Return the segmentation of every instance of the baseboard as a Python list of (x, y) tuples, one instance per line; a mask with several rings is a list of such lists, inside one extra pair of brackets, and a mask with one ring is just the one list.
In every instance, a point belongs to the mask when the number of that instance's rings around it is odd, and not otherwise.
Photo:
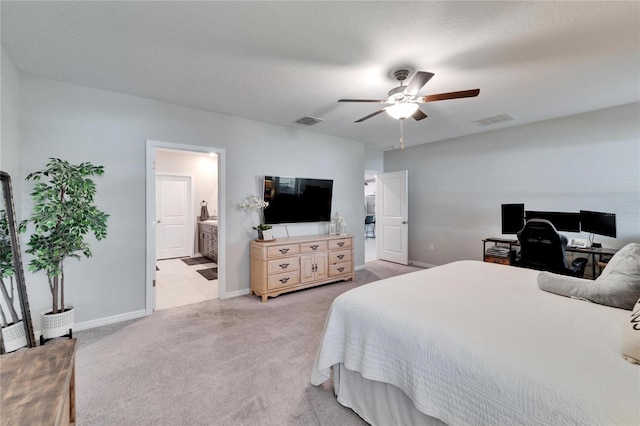
[(409, 265), (420, 266), (418, 267), (427, 268), (432, 268), (438, 266), (438, 265), (420, 262), (410, 260), (409, 263)]
[[(73, 324), (73, 332), (86, 330), (130, 320), (141, 318), (147, 316), (146, 310), (142, 309), (143, 310), (134, 311), (122, 314), (82, 322)], [(34, 335), (38, 340), (41, 334), (41, 330), (34, 330)]]
[[(408, 264), (411, 265), (418, 266), (424, 268), (431, 268), (439, 265), (437, 265), (426, 263), (414, 261), (409, 260)], [(354, 268), (355, 271), (366, 269), (366, 265), (359, 265)]]
[(241, 296), (250, 294), (250, 289), (241, 289), (243, 290), (239, 290), (231, 292), (225, 292), (224, 297), (220, 297), (222, 300)]
[(146, 310), (142, 309), (143, 310), (134, 311), (126, 313), (82, 322), (74, 324), (74, 331), (80, 331), (117, 323), (130, 320), (135, 319), (141, 318), (147, 316)]

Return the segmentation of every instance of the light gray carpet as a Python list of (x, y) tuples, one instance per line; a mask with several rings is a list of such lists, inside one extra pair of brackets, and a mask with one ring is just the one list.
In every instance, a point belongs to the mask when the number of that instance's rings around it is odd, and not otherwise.
[(310, 386), (309, 379), (328, 309), (333, 299), (345, 291), (365, 283), (421, 269), (379, 261), (366, 263), (367, 270), (357, 271), (355, 282), (342, 282), (282, 295), (263, 304), (257, 296), (243, 296), (223, 301), (213, 300), (157, 312), (149, 317), (75, 333), (79, 343), (76, 364), (77, 425), (366, 425), (354, 412), (336, 402), (331, 382), (319, 387)]

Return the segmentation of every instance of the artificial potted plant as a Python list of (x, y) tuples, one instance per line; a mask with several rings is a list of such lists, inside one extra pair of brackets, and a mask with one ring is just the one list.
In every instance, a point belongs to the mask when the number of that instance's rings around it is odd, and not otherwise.
[(4, 305), (0, 304), (0, 326), (2, 330), (2, 334), (5, 352), (12, 352), (27, 345), (26, 333), (24, 325), (15, 308), (15, 288), (14, 281), (15, 271), (13, 262), (11, 245), (9, 237), (8, 220), (5, 210), (0, 210), (0, 290), (4, 301)]
[(252, 228), (258, 231), (259, 240), (273, 240), (272, 231), (272, 225), (265, 224), (264, 209), (270, 204), (254, 194), (248, 194), (241, 202), (236, 205), (236, 208), (243, 210), (254, 210), (258, 211), (260, 222), (258, 225)]
[(45, 168), (27, 175), (26, 180), (36, 181), (31, 195), (35, 205), (29, 218), (21, 222), (20, 227), (21, 232), (25, 231), (30, 222), (33, 226), (33, 232), (29, 239), (26, 252), (34, 256), (29, 263), (29, 270), (35, 272), (43, 270), (47, 276), (52, 298), (51, 310), (44, 311), (41, 316), (42, 338), (49, 339), (70, 334), (73, 327), (74, 315), (73, 307), (65, 305), (65, 278), (63, 265), (66, 258), (92, 257), (92, 253), (85, 237), (92, 232), (98, 241), (106, 237), (108, 215), (93, 205), (96, 188), (95, 182), (90, 178), (95, 175), (99, 176), (104, 173), (104, 168), (87, 162), (75, 165), (57, 158), (50, 158)]

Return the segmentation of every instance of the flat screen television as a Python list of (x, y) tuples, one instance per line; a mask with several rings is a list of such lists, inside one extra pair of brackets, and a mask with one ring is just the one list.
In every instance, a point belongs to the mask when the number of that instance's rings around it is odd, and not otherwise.
[(265, 223), (272, 224), (306, 222), (317, 222), (330, 221), (331, 212), (333, 180), (276, 176), (264, 176), (264, 192), (263, 199), (270, 204), (264, 209)]
[(501, 216), (502, 234), (516, 234), (524, 227), (525, 208), (525, 204), (501, 204)]
[(573, 232), (580, 232), (580, 221), (581, 217), (580, 213), (568, 212), (559, 212), (537, 211), (526, 211), (525, 213), (526, 221), (534, 218), (541, 219), (545, 219), (551, 222), (558, 231)]
[(616, 218), (615, 214), (581, 210), (580, 212), (581, 224), (581, 231), (616, 238)]

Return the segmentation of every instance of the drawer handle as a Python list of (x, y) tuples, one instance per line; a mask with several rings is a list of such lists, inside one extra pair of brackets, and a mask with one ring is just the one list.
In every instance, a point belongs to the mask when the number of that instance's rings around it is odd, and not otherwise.
[(340, 260), (344, 258), (346, 256), (344, 254), (336, 256), (339, 258), (337, 259), (341, 259)]
[(283, 279), (282, 277), (279, 281), (282, 283), (287, 283), (290, 278), (288, 277), (284, 277)]
[(339, 242), (336, 244), (340, 247), (343, 247), (345, 243), (343, 242)]
[(337, 268), (339, 272), (343, 272), (345, 268), (344, 267), (341, 267)]
[(289, 265), (289, 263), (285, 263), (278, 265), (283, 269), (287, 269), (287, 268)]
[(316, 245), (310, 245), (310, 248), (313, 250), (318, 250), (316, 249), (320, 246)]
[(285, 254), (289, 251), (289, 248), (281, 248), (283, 249), (279, 249), (280, 253)]

